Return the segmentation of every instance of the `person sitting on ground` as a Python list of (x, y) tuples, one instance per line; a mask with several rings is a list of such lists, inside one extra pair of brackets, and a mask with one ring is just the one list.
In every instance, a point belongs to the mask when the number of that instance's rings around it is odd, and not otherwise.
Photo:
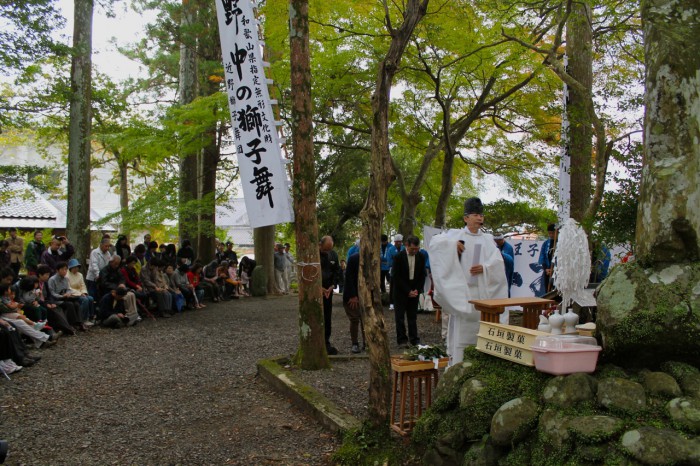
[(36, 275), (36, 269), (40, 261), (42, 255), (46, 248), (46, 247), (42, 240), (43, 239), (43, 235), (42, 231), (34, 231), (33, 240), (28, 243), (25, 253), (25, 266), (29, 275)]
[(96, 302), (98, 302), (101, 296), (101, 291), (98, 284), (100, 272), (104, 267), (106, 267), (113, 256), (109, 251), (111, 243), (109, 238), (103, 238), (98, 247), (92, 250), (90, 254), (89, 265), (85, 279), (89, 294), (91, 295)]
[(71, 324), (63, 308), (57, 304), (49, 290), (48, 281), (50, 277), (50, 268), (44, 264), (38, 264), (36, 271), (36, 276), (38, 280), (38, 285), (40, 292), (37, 300), (39, 305), (47, 310), (47, 320), (50, 326), (58, 333), (62, 332), (68, 335), (77, 335), (77, 330)]
[(217, 281), (218, 277), (217, 272), (218, 264), (216, 260), (212, 260), (207, 266), (203, 268), (202, 279), (201, 283), (205, 289), (209, 291), (213, 302), (219, 302), (222, 298), (220, 289), (219, 285)]
[(154, 256), (146, 266), (142, 268), (140, 276), (141, 282), (151, 298), (157, 305), (158, 313), (158, 317), (170, 317), (172, 312), (172, 298), (164, 278), (159, 269), (160, 265), (160, 261)]
[(18, 300), (24, 304), (23, 309), (24, 312), (27, 317), (34, 321), (47, 321), (48, 317), (48, 310), (40, 304), (41, 295), (41, 291), (39, 288), (39, 279), (35, 276), (27, 276), (20, 280), (18, 288), (19, 289)]
[(139, 275), (136, 271), (136, 265), (138, 261), (137, 257), (132, 255), (125, 258), (124, 265), (120, 268), (120, 272), (124, 278), (124, 283), (127, 289), (135, 294), (137, 300), (141, 302), (143, 306), (148, 306), (149, 302), (149, 293), (144, 288), (143, 284)]
[(133, 326), (141, 320), (137, 312), (134, 294), (130, 292), (124, 287), (120, 287), (110, 291), (109, 293), (104, 295), (99, 304), (100, 319), (103, 326), (111, 328), (120, 328), (124, 326)]
[(174, 274), (175, 270), (171, 264), (166, 264), (163, 266), (164, 276), (168, 281), (167, 286), (168, 290), (171, 294), (173, 303), (173, 309), (181, 313), (186, 304), (186, 299), (175, 280)]
[(195, 307), (200, 309), (206, 307), (202, 302), (204, 295), (204, 289), (201, 285), (201, 272), (203, 267), (201, 263), (195, 263), (191, 269), (187, 273), (187, 278), (197, 299), (197, 303)]
[(52, 275), (56, 273), (57, 268), (56, 267), (57, 263), (62, 262), (67, 262), (75, 253), (74, 247), (70, 243), (67, 237), (63, 236), (54, 236), (51, 240), (48, 248), (42, 254), (41, 259), (41, 263), (46, 264), (50, 269)]
[(56, 272), (48, 281), (49, 292), (55, 303), (59, 305), (63, 310), (70, 324), (75, 328), (82, 331), (87, 331), (90, 326), (86, 325), (80, 310), (77, 297), (71, 290), (70, 283), (67, 277), (68, 271), (68, 266), (66, 262), (60, 261), (55, 264), (56, 268)]
[(226, 249), (223, 253), (223, 258), (230, 263), (235, 261), (236, 263), (238, 262), (237, 255), (235, 251), (233, 251), (233, 243), (229, 241), (225, 243)]
[(0, 365), (8, 375), (25, 367), (32, 366), (41, 359), (41, 357), (30, 354), (27, 347), (22, 339), (21, 335), (13, 325), (0, 318)]
[(195, 257), (194, 249), (192, 248), (190, 240), (184, 240), (179, 251), (177, 251), (177, 258), (178, 264), (184, 263), (190, 266), (194, 265)]
[(31, 339), (34, 343), (36, 348), (42, 348), (50, 346), (55, 343), (55, 339), (51, 340), (48, 334), (40, 331), (43, 325), (36, 326), (36, 323), (29, 319), (21, 313), (21, 304), (14, 300), (14, 293), (9, 285), (2, 284), (0, 287), (0, 318), (10, 323), (23, 335)]
[(100, 270), (99, 275), (99, 280), (98, 284), (100, 297), (109, 293), (113, 290), (119, 287), (126, 287), (124, 278), (120, 271), (121, 264), (122, 260), (120, 256), (116, 255), (110, 259), (107, 265)]
[(146, 266), (147, 262), (146, 256), (147, 250), (143, 244), (138, 244), (134, 249), (133, 255), (137, 258), (137, 262), (134, 265), (136, 272), (140, 275), (143, 268)]
[(175, 269), (171, 277), (173, 284), (179, 288), (185, 298), (186, 302), (186, 309), (196, 309), (198, 304), (194, 289), (187, 276), (190, 268), (187, 264), (182, 264), (176, 269)]
[(165, 256), (166, 249), (167, 247), (165, 243), (161, 243), (158, 247), (158, 251), (155, 256), (156, 257), (160, 259), (162, 264), (165, 264), (164, 260)]
[(160, 259), (165, 263), (173, 266), (174, 270), (176, 270), (178, 265), (177, 260), (176, 248), (175, 244), (170, 243), (166, 245), (165, 251)]
[(16, 282), (15, 277), (13, 272), (11, 268), (7, 267), (6, 268), (0, 269), (0, 284), (3, 284), (12, 285)]
[(116, 246), (115, 253), (121, 257), (129, 257), (131, 254), (131, 248), (128, 242), (127, 236), (123, 234), (118, 236)]
[(145, 257), (148, 262), (152, 259), (156, 257), (158, 257), (158, 243), (155, 241), (151, 241), (148, 246), (148, 249)]
[(241, 284), (241, 280), (238, 279), (237, 272), (237, 263), (231, 262), (223, 261), (217, 272), (218, 275), (223, 282), (225, 296), (235, 299), (242, 295), (240, 288)]
[(80, 271), (80, 264), (78, 260), (74, 258), (68, 262), (68, 272), (67, 277), (72, 293), (77, 297), (78, 303), (84, 323), (88, 326), (92, 326), (92, 320), (94, 320), (96, 312), (94, 298), (89, 295), (86, 284)]

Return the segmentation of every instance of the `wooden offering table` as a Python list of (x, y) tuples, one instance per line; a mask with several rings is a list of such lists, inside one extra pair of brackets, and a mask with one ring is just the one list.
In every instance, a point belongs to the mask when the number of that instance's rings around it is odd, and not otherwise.
[(392, 356), (391, 365), (394, 372), (391, 407), (391, 428), (403, 436), (408, 435), (412, 430), (417, 420), (432, 403), (432, 393), (438, 382), (438, 368), (445, 368), (448, 362), (448, 358), (440, 358), (436, 368), (434, 361), (414, 361), (406, 360), (399, 356)]
[(476, 310), (481, 312), (481, 322), (499, 323), (500, 314), (504, 312), (506, 307), (517, 306), (522, 306), (523, 310), (523, 322), (522, 326), (529, 329), (537, 329), (539, 322), (539, 316), (541, 311), (551, 306), (556, 301), (533, 297), (523, 297), (519, 298), (508, 298), (477, 300), (470, 300), (469, 303), (473, 304)]

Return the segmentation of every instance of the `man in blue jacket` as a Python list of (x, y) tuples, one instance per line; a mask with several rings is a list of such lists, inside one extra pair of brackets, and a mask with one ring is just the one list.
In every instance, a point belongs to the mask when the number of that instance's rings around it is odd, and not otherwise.
[(494, 240), (503, 258), (508, 289), (508, 296), (511, 297), (511, 287), (514, 268), (514, 251), (512, 245), (506, 242), (503, 234), (494, 234)]

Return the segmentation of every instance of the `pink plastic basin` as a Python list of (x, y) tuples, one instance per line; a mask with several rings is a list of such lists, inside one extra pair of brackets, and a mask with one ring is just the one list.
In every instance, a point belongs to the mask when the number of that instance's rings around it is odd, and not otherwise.
[(533, 352), (535, 367), (539, 371), (555, 375), (562, 375), (580, 372), (591, 373), (595, 371), (598, 357), (601, 347), (587, 344), (564, 342), (560, 342), (557, 348), (547, 348), (536, 345), (530, 346)]

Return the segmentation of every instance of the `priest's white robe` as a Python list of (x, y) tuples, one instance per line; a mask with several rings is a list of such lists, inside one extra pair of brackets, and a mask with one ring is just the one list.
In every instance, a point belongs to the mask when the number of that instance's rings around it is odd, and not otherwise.
[[(468, 300), (506, 298), (508, 294), (504, 263), (501, 254), (494, 241), (492, 235), (479, 232), (475, 234), (466, 229), (450, 230), (435, 236), (431, 240), (429, 249), (432, 277), (434, 284), (434, 300), (442, 306), (442, 311), (449, 315), (449, 322), (447, 338), (447, 351), (450, 357), (450, 366), (462, 362), (464, 349), (468, 346), (476, 344), (480, 318), (480, 312), (475, 310)], [(475, 279), (470, 280), (471, 275), (468, 269), (477, 264), (483, 265), (483, 273), (475, 275)], [(457, 252), (457, 243), (464, 240), (465, 248), (460, 258)], [(475, 248), (477, 244), (482, 246), (478, 260), (474, 262)], [(501, 323), (508, 323), (508, 311), (501, 314)]]

